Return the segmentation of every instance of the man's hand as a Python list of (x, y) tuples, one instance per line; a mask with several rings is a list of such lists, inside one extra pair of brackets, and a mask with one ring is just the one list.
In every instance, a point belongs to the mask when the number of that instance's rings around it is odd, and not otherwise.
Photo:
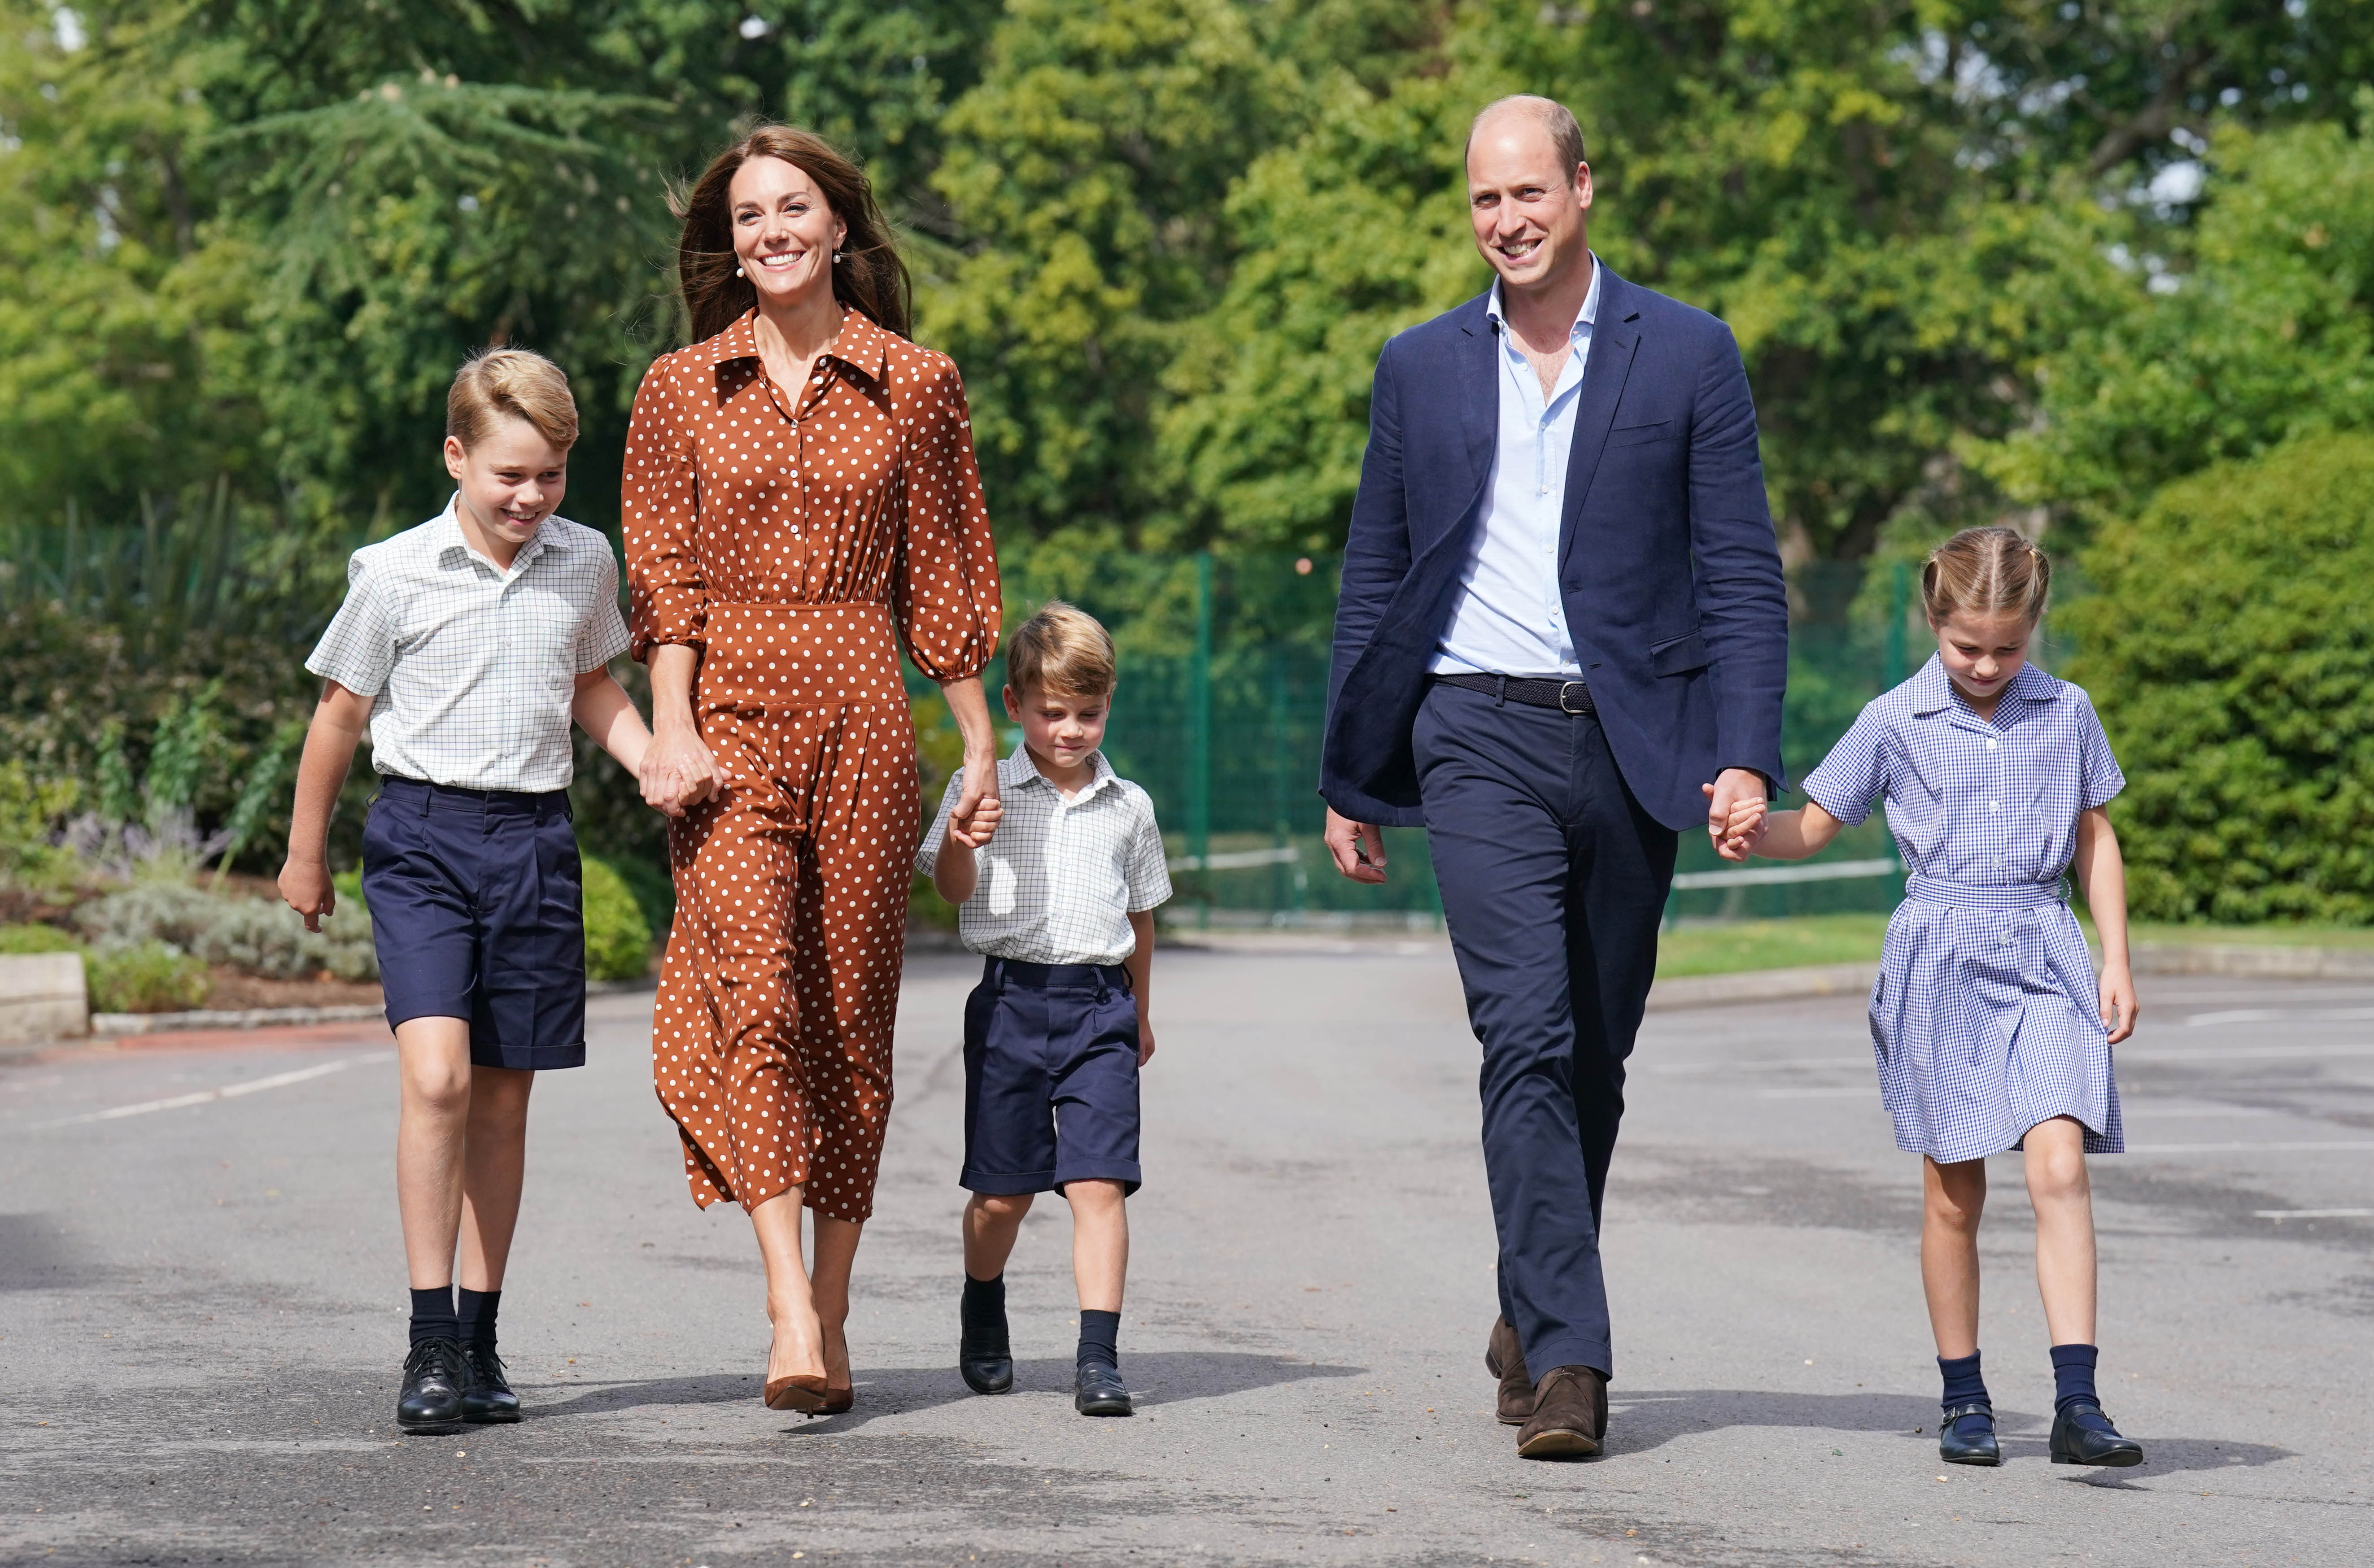
[(1376, 825), (1357, 823), (1330, 808), (1325, 816), (1324, 841), (1340, 873), (1355, 882), (1380, 885), (1385, 882), (1386, 857), (1380, 829)]
[(284, 901), (305, 919), (307, 930), (319, 933), (322, 920), (333, 915), (335, 906), (335, 884), (324, 862), (318, 860), (300, 860), (293, 857), (286, 863), (276, 883)]
[(1708, 800), (1708, 829), (1712, 845), (1723, 859), (1745, 860), (1761, 833), (1761, 816), (1756, 817), (1756, 837), (1742, 838), (1732, 829), (1736, 808), (1745, 802), (1760, 808), (1769, 796), (1765, 778), (1751, 769), (1725, 768), (1712, 784), (1700, 786)]

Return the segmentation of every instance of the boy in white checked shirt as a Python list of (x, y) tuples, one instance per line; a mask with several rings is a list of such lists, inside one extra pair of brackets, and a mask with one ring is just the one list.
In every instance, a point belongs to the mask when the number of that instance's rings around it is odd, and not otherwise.
[(282, 895), (315, 929), (335, 902), (324, 852), (327, 825), (366, 723), (382, 784), (364, 828), (363, 880), (401, 1071), (396, 1177), (411, 1289), (411, 1330), (396, 1419), (406, 1433), (520, 1418), (496, 1350), (496, 1311), (522, 1191), (527, 1102), (536, 1071), (583, 1065), (585, 976), (580, 861), (568, 804), (574, 721), (630, 770), (641, 770), (651, 735), (605, 666), (628, 648), (612, 550), (602, 534), (555, 516), (579, 422), (560, 369), (535, 353), (497, 349), (464, 365), (450, 392), (444, 459), (458, 492), (441, 517), (354, 553), (347, 599), (307, 665), (324, 684), (300, 763)]
[(960, 1373), (977, 1393), (1005, 1393), (1014, 1383), (1002, 1271), (1036, 1193), (1063, 1191), (1075, 1215), (1074, 1266), (1081, 1312), (1074, 1403), (1084, 1416), (1129, 1416), (1133, 1405), (1117, 1366), (1117, 1340), (1128, 1252), (1125, 1197), (1140, 1186), (1138, 1071), (1156, 1050), (1148, 1013), (1154, 909), (1171, 895), (1158, 827), (1146, 792), (1115, 775), (1099, 750), (1117, 675), (1112, 643), (1102, 626), (1077, 608), (1053, 601), (1020, 627), (1008, 643), (1005, 709), (1023, 728), (1023, 748), (1000, 763), (998, 796), (967, 829), (950, 820), (964, 781), (953, 777), (917, 862), (958, 913), (965, 945), (985, 955), (984, 977), (965, 1008), (966, 1153), (960, 1185), (972, 1193), (962, 1218), (966, 1276), (961, 1307)]

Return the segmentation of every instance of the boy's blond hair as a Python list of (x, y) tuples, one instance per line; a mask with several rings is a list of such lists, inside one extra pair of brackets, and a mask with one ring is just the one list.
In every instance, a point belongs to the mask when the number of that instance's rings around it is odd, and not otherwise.
[(552, 447), (566, 453), (579, 437), (579, 417), (567, 377), (556, 364), (539, 354), (522, 349), (492, 348), (474, 354), (458, 370), (449, 392), (446, 433), (468, 450), (493, 433), (500, 417), (514, 416), (526, 420)]
[(1006, 683), (1020, 699), (1036, 691), (1078, 697), (1108, 696), (1117, 685), (1116, 657), (1111, 636), (1095, 618), (1064, 601), (1049, 601), (1013, 634), (1006, 650)]

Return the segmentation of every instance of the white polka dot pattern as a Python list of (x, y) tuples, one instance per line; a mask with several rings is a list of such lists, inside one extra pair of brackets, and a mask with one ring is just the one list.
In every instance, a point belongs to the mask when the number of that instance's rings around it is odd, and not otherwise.
[(920, 817), (914, 741), (896, 653), (901, 641), (923, 671), (943, 682), (979, 673), (993, 651), (1000, 611), (995, 560), (955, 367), (853, 312), (793, 406), (759, 367), (751, 318), (654, 364), (638, 391), (622, 495), (637, 658), (657, 643), (703, 647), (696, 717), (725, 778), (722, 792), (670, 827), (678, 904), (654, 1013), (653, 1065), (656, 1094), (678, 1126), (694, 1200), (756, 1205), (795, 1186), (821, 1215), (858, 1222), (869, 1217), (892, 1088), (892, 1042), (910, 876)]

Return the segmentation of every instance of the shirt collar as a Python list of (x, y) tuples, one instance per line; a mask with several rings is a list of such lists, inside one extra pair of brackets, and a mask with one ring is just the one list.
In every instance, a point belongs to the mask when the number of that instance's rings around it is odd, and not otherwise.
[[(1939, 657), (1933, 654), (1911, 679), (1912, 709), (1916, 717), (1926, 717), (1956, 708), (1957, 694)], [(2026, 663), (2013, 678), (2002, 695), (2025, 704), (2057, 700), (2061, 683), (2033, 663)]]
[[(839, 363), (877, 383), (886, 380), (892, 335), (854, 306), (845, 306), (842, 322), (832, 343), (825, 350), (824, 357)], [(694, 346), (692, 352), (713, 367), (760, 357), (754, 332), (758, 312), (755, 306), (719, 333)]]
[[(1578, 341), (1591, 334), (1598, 314), (1605, 269), (1592, 252), (1592, 276), (1582, 307), (1570, 331), (1570, 341)], [(1487, 317), (1497, 328), (1506, 329), (1501, 282), (1496, 275), (1486, 306)]]
[[(998, 774), (1001, 790), (1024, 788), (1035, 783), (1053, 791), (1055, 787), (1038, 768), (1025, 746), (1017, 743), (1013, 752), (999, 761)], [(1100, 749), (1090, 755), (1091, 778), (1073, 799), (1074, 803), (1087, 800), (1118, 777)]]
[[(458, 524), (458, 490), (451, 496), (444, 509), (431, 524), (435, 557), (441, 565), (452, 566), (460, 558), (474, 558), (494, 563), (472, 551)], [(567, 535), (567, 531), (548, 526), (558, 519), (548, 515), (514, 557), (509, 576), (515, 576), (548, 547), (567, 551), (575, 544)]]

